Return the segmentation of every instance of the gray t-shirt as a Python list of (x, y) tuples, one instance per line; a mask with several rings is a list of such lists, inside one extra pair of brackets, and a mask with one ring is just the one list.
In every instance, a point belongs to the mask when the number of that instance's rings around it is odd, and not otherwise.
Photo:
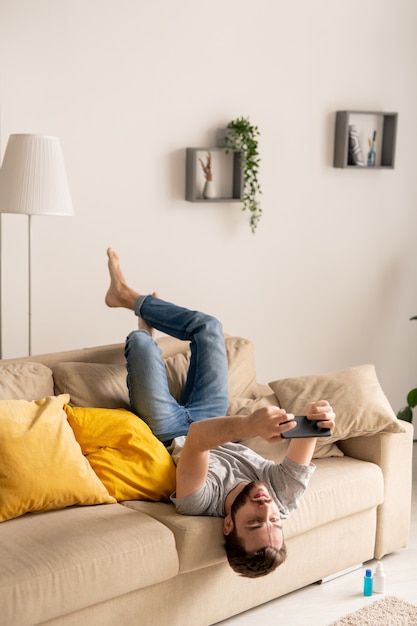
[[(241, 482), (248, 482), (259, 480), (265, 483), (269, 489), (271, 494), (277, 501), (281, 517), (285, 518), (298, 507), (300, 499), (304, 493), (315, 468), (312, 463), (308, 466), (295, 463), (285, 458), (282, 463), (278, 464), (264, 458), (247, 447), (237, 443), (227, 443), (210, 451), (210, 457), (208, 473), (205, 483), (195, 492), (183, 498), (176, 498), (174, 494), (170, 497), (179, 513), (186, 515), (202, 515), (220, 517), (225, 517), (224, 502), (227, 494)], [(171, 451), (175, 463), (178, 459), (186, 437), (181, 437), (174, 440)]]

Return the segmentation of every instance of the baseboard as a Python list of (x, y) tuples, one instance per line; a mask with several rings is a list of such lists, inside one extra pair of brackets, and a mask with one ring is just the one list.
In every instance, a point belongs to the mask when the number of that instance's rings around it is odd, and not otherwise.
[(316, 582), (318, 583), (315, 584), (322, 584), (330, 581), (334, 579), (359, 569), (363, 567), (363, 563), (359, 563), (351, 567), (341, 570), (322, 579)]

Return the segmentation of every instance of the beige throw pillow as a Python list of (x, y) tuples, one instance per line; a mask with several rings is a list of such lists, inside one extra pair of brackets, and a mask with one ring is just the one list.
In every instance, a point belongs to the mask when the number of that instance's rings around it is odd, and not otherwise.
[(373, 365), (362, 365), (322, 375), (315, 375), (283, 379), (269, 383), (277, 397), (279, 405), (286, 410), (295, 414), (301, 414), (303, 410), (310, 402), (320, 400), (328, 400), (336, 413), (336, 425), (330, 438), (319, 440), (317, 448), (328, 445), (339, 440), (362, 436), (370, 436), (378, 432), (400, 433), (404, 431), (380, 385)]
[(22, 399), (30, 401), (40, 399), (54, 394), (54, 387), (52, 374), (52, 370), (40, 363), (30, 362), (17, 362), (4, 365), (0, 365), (0, 400), (15, 400)]
[(245, 398), (256, 398), (259, 394), (259, 386), (257, 382), (256, 375), (254, 348), (253, 343), (244, 338), (238, 337), (226, 337), (226, 349), (228, 362), (229, 376), (229, 399), (238, 397)]
[[(259, 393), (258, 384), (256, 378), (256, 374), (254, 350), (253, 344), (249, 340), (239, 337), (226, 337), (225, 342), (228, 365), (229, 381), (229, 400), (236, 398), (247, 398), (254, 399)], [(168, 383), (171, 393), (177, 401), (181, 400), (182, 391), (184, 387), (189, 366), (190, 356), (189, 350), (187, 353), (180, 353), (165, 359), (165, 364), (167, 373)]]
[(57, 364), (53, 370), (56, 394), (66, 393), (70, 395), (71, 405), (83, 407), (100, 407), (112, 409), (130, 409), (129, 397), (126, 382), (126, 366), (116, 364), (103, 364), (76, 362), (70, 362)]

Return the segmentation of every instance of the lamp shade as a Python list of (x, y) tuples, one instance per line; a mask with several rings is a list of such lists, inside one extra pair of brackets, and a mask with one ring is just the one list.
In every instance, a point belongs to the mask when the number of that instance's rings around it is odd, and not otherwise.
[(25, 134), (12, 134), (9, 138), (0, 172), (0, 213), (16, 213), (30, 215), (57, 215), (68, 216), (73, 215), (73, 208), (59, 138), (52, 136)]

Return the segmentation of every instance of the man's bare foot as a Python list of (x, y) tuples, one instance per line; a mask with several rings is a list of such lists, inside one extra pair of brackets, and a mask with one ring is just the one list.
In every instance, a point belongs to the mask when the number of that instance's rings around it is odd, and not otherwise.
[[(107, 252), (108, 258), (108, 265), (110, 277), (110, 286), (106, 294), (105, 299), (106, 304), (110, 307), (122, 307), (134, 310), (134, 304), (139, 294), (128, 286), (120, 267), (120, 263), (118, 255), (112, 248), (108, 248)], [(143, 330), (147, 330), (153, 338), (155, 334), (155, 329), (149, 325), (139, 316), (138, 321), (138, 327)], [(157, 298), (160, 296), (157, 292), (153, 292), (153, 296)]]
[(129, 287), (122, 273), (120, 266), (119, 258), (117, 254), (112, 248), (108, 248), (107, 252), (108, 258), (108, 266), (110, 277), (110, 286), (105, 297), (105, 303), (110, 307), (121, 307), (133, 310), (135, 302), (139, 294)]

